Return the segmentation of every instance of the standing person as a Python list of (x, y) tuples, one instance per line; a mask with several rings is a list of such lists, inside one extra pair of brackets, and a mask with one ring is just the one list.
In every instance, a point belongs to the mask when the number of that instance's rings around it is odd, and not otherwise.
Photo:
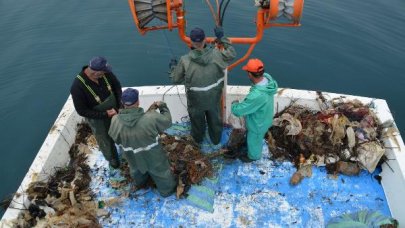
[[(123, 151), (123, 155), (128, 162), (130, 169), (130, 174), (133, 179), (137, 187), (143, 186), (147, 181), (150, 176), (155, 183), (160, 194), (164, 197), (171, 195), (174, 191), (176, 186), (175, 178), (170, 169), (168, 158), (166, 154), (158, 140), (159, 133), (162, 132), (171, 126), (171, 114), (165, 102), (155, 102), (147, 112), (139, 107), (138, 91), (129, 87), (122, 93), (122, 102), (125, 108), (120, 110), (119, 114), (112, 118), (111, 126), (108, 133)], [(160, 109), (160, 114), (155, 110)]]
[(117, 151), (114, 142), (108, 134), (108, 130), (110, 126), (112, 116), (116, 115), (120, 105), (120, 100), (122, 92), (121, 84), (112, 72), (112, 69), (105, 58), (99, 56), (91, 59), (89, 65), (83, 67), (81, 72), (76, 77), (72, 85), (70, 90), (75, 108), (78, 114), (87, 120), (94, 134), (100, 149), (106, 159), (112, 168), (118, 168), (120, 164)]
[(191, 122), (191, 134), (194, 140), (198, 143), (202, 142), (206, 126), (208, 123), (208, 130), (210, 138), (213, 144), (217, 144), (220, 142), (223, 126), (222, 122), (221, 107), (220, 103), (224, 82), (225, 71), (229, 63), (236, 55), (235, 50), (228, 39), (224, 37), (223, 31), (221, 27), (216, 27), (214, 31), (217, 38), (218, 46), (214, 48), (207, 46), (205, 40), (205, 34), (203, 30), (199, 28), (195, 28), (190, 32), (191, 46), (191, 51), (182, 57), (176, 67), (176, 61), (170, 63), (172, 82), (175, 84), (184, 84), (186, 89), (187, 103), (187, 107)]
[(246, 120), (248, 153), (239, 158), (244, 162), (251, 162), (260, 159), (262, 154), (262, 145), (263, 139), (266, 133), (271, 126), (273, 121), (274, 109), (274, 94), (277, 92), (278, 86), (277, 82), (267, 73), (265, 73), (264, 65), (260, 59), (250, 59), (246, 65), (241, 69), (247, 71), (248, 77), (253, 84), (247, 96), (242, 102), (235, 101), (232, 103), (231, 112), (238, 117), (244, 116)]

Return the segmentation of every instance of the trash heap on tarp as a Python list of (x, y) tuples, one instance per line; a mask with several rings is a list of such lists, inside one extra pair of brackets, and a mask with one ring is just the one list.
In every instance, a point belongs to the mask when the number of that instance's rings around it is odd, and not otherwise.
[(57, 169), (53, 175), (46, 181), (36, 181), (31, 183), (26, 192), (28, 199), (30, 202), (28, 208), (20, 214), (15, 225), (19, 227), (53, 227), (57, 226), (70, 227), (101, 227), (98, 221), (97, 217), (108, 214), (106, 210), (97, 208), (99, 203), (93, 200), (93, 195), (89, 187), (91, 179), (89, 172), (91, 168), (86, 164), (87, 156), (90, 152), (88, 145), (95, 142), (94, 138), (91, 134), (91, 130), (87, 124), (79, 124), (75, 142), (69, 151), (70, 159), (69, 164), (65, 167)]
[(318, 93), (321, 110), (315, 110), (299, 105), (293, 103), (275, 115), (273, 125), (269, 130), (267, 135), (268, 145), (273, 159), (282, 160), (289, 160), (295, 164), (297, 171), (292, 177), (290, 181), (291, 185), (296, 185), (305, 177), (310, 177), (312, 174), (312, 165), (325, 166), (329, 174), (336, 175), (340, 173), (347, 175), (358, 175), (361, 169), (364, 169), (371, 173), (375, 170), (380, 161), (384, 160), (384, 155), (385, 149), (382, 139), (388, 135), (383, 133), (384, 128), (389, 128), (388, 124), (381, 124), (372, 109), (372, 104), (362, 104), (359, 100), (342, 101), (342, 99), (336, 99), (329, 101), (323, 98), (322, 94)]
[[(25, 227), (37, 226), (42, 227), (64, 226), (69, 227), (101, 227), (97, 218), (109, 216), (108, 207), (123, 199), (122, 197), (114, 197), (110, 199), (96, 200), (93, 193), (90, 189), (89, 185), (91, 181), (90, 172), (90, 168), (87, 162), (87, 155), (92, 153), (91, 148), (97, 147), (97, 143), (88, 124), (78, 124), (78, 128), (75, 142), (69, 151), (70, 159), (69, 164), (65, 167), (57, 169), (53, 175), (46, 181), (36, 181), (31, 183), (26, 192), (29, 202), (27, 210), (20, 214), (20, 216), (15, 222), (16, 226)], [(188, 191), (192, 185), (200, 183), (204, 178), (213, 176), (213, 167), (209, 159), (216, 156), (220, 153), (215, 153), (208, 155), (203, 154), (198, 147), (190, 137), (182, 136), (173, 136), (163, 133), (161, 138), (164, 148), (168, 153), (170, 163), (176, 177), (178, 177), (178, 183), (176, 197), (181, 198), (186, 197)], [(110, 187), (124, 192), (124, 197), (128, 197), (131, 190), (129, 187), (131, 182), (130, 172), (126, 161), (124, 159), (119, 171), (120, 175), (116, 178), (110, 177), (107, 183)], [(146, 187), (154, 187), (153, 183), (149, 182)]]
[[(359, 176), (348, 178), (342, 175), (338, 176), (336, 180), (324, 179), (327, 175), (325, 167), (313, 169), (311, 180), (302, 182), (299, 186), (291, 186), (288, 181), (296, 169), (290, 161), (271, 161), (267, 143), (262, 143), (263, 151), (261, 160), (250, 163), (243, 163), (238, 160), (225, 159), (218, 157), (210, 160), (214, 171), (213, 178), (205, 178), (198, 184), (193, 184), (184, 199), (176, 199), (175, 195), (168, 197), (162, 197), (157, 190), (152, 188), (140, 189), (126, 197), (125, 190), (112, 188), (109, 183), (113, 177), (118, 177), (121, 172), (108, 170), (108, 164), (100, 151), (96, 150), (89, 157), (92, 174), (92, 181), (90, 185), (99, 202), (105, 202), (111, 199), (119, 199), (119, 203), (106, 208), (110, 214), (107, 218), (102, 216), (99, 220), (103, 227), (247, 227), (321, 227), (332, 218), (346, 212), (352, 212), (367, 208), (371, 210), (379, 211), (386, 216), (391, 216), (382, 186), (366, 172), (361, 172)], [(189, 135), (190, 123), (176, 123), (165, 132), (170, 135), (182, 136)], [(202, 153), (207, 154), (218, 150), (219, 146), (207, 145), (211, 143), (208, 134), (200, 145)], [(232, 130), (224, 128), (222, 146), (226, 146)], [(202, 200), (205, 204), (196, 204), (195, 198)], [(213, 193), (213, 201), (209, 196), (209, 192)]]
[[(390, 215), (383, 190), (377, 181), (364, 172), (357, 177), (346, 179), (338, 175), (338, 181), (325, 180), (325, 168), (314, 169), (311, 182), (305, 182), (298, 186), (293, 187), (288, 184), (288, 180), (295, 171), (294, 166), (289, 162), (269, 161), (270, 155), (267, 145), (263, 142), (263, 157), (258, 161), (248, 164), (220, 158), (210, 159), (220, 147), (210, 145), (208, 135), (200, 146), (202, 155), (208, 157), (211, 161), (214, 178), (203, 178), (199, 184), (192, 184), (186, 199), (178, 200), (175, 195), (164, 198), (153, 188), (140, 189), (135, 192), (130, 191), (130, 184), (121, 181), (127, 178), (127, 170), (119, 169), (109, 169), (109, 165), (100, 151), (96, 148), (92, 148), (87, 158), (87, 163), (90, 167), (90, 177), (91, 201), (82, 201), (79, 193), (75, 194), (78, 205), (82, 205), (80, 213), (72, 209), (70, 199), (66, 200), (66, 214), (60, 211), (59, 224), (66, 227), (99, 227), (96, 223), (87, 225), (87, 220), (77, 216), (90, 216), (87, 211), (94, 211), (100, 225), (104, 227), (140, 227), (151, 226), (164, 227), (197, 226), (225, 227), (264, 226), (291, 226), (314, 227), (324, 224), (331, 218), (348, 211), (356, 211), (365, 208), (382, 212), (386, 216)], [(189, 135), (190, 123), (184, 124), (174, 124), (166, 133), (170, 135), (177, 135), (172, 144), (177, 140), (183, 140), (185, 135)], [(49, 215), (42, 205), (38, 207), (46, 213), (44, 219), (37, 219), (37, 227), (47, 226), (51, 220), (55, 221), (56, 215)], [(226, 145), (232, 133), (232, 129), (224, 129), (221, 147)], [(191, 200), (190, 195), (205, 200), (205, 208)], [(202, 187), (206, 190), (212, 189), (214, 200), (205, 197), (209, 196), (209, 191), (204, 191), (207, 195), (197, 194)], [(165, 142), (166, 138), (162, 136), (162, 141)], [(219, 169), (218, 163), (222, 165)]]
[(178, 177), (178, 183), (176, 193), (177, 198), (184, 197), (189, 189), (190, 189), (191, 185), (200, 183), (205, 177), (211, 177), (213, 173), (213, 168), (210, 159), (213, 155), (209, 156), (202, 153), (201, 152), (198, 145), (193, 141), (191, 137), (187, 136), (179, 137), (181, 136), (173, 136), (163, 133), (161, 136), (161, 141), (164, 148), (167, 151), (171, 167), (175, 176)]

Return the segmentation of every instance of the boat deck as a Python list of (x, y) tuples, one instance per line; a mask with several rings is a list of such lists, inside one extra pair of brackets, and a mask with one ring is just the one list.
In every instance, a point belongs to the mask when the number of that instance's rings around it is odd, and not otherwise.
[[(332, 218), (347, 212), (356, 212), (361, 209), (378, 210), (384, 215), (393, 217), (403, 224), (405, 220), (404, 208), (405, 202), (405, 153), (405, 146), (399, 132), (394, 131), (384, 138), (385, 154), (389, 160), (382, 165), (381, 186), (374, 177), (377, 173), (370, 174), (363, 172), (357, 177), (340, 176), (336, 179), (329, 179), (325, 169), (313, 167), (312, 178), (305, 178), (297, 187), (290, 186), (289, 179), (296, 170), (289, 162), (277, 163), (270, 160), (265, 145), (262, 159), (250, 164), (244, 164), (237, 160), (230, 161), (218, 159), (215, 164), (219, 171), (214, 180), (204, 181), (204, 186), (195, 186), (188, 192), (202, 197), (206, 204), (201, 207), (195, 207), (195, 201), (188, 199), (177, 200), (174, 196), (163, 198), (152, 189), (138, 191), (127, 198), (122, 190), (113, 189), (108, 182), (114, 178), (121, 179), (119, 171), (110, 173), (106, 162), (99, 151), (93, 151), (90, 156), (90, 165), (92, 169), (93, 180), (91, 187), (98, 201), (112, 202), (117, 199), (121, 202), (105, 208), (109, 211), (110, 216), (100, 220), (101, 224), (106, 227), (134, 227), (134, 225), (161, 226), (186, 226), (215, 227), (258, 226), (283, 227), (287, 226), (300, 227), (322, 227)], [(71, 97), (69, 97), (49, 133), (16, 193), (12, 202), (0, 222), (0, 227), (13, 227), (13, 222), (30, 203), (25, 192), (33, 181), (46, 180), (58, 167), (65, 167), (69, 162), (69, 150), (75, 141), (77, 125), (84, 120), (75, 111)], [(185, 90), (183, 86), (145, 86), (137, 88), (142, 98), (142, 108), (147, 109), (155, 100), (164, 100), (172, 110), (172, 120), (177, 123), (186, 121), (187, 117)], [(296, 104), (317, 110), (319, 107), (317, 91), (298, 90), (281, 88), (275, 97), (275, 112), (282, 110), (296, 100)], [(351, 100), (356, 99), (365, 104), (371, 104), (375, 112), (382, 123), (395, 121), (385, 100), (332, 93), (321, 93), (328, 99)], [(226, 96), (226, 108), (231, 106), (231, 101), (243, 99), (249, 91), (249, 86), (228, 86)], [(189, 129), (184, 124), (174, 124), (168, 133), (173, 134), (187, 134)], [(202, 149), (207, 153), (215, 149), (207, 143)], [(225, 114), (229, 115), (229, 108)]]
[[(313, 167), (312, 178), (305, 178), (298, 186), (292, 186), (288, 183), (292, 175), (296, 170), (290, 162), (277, 162), (271, 161), (267, 146), (263, 143), (263, 155), (261, 160), (250, 163), (243, 163), (238, 160), (226, 160), (220, 157), (212, 162), (217, 169), (217, 174), (212, 180), (202, 181), (205, 191), (200, 196), (206, 204), (202, 207), (197, 205), (190, 199), (176, 199), (175, 195), (165, 198), (161, 197), (155, 189), (142, 189), (126, 197), (123, 193), (128, 190), (130, 186), (124, 186), (120, 189), (115, 189), (110, 186), (109, 180), (122, 178), (119, 171), (109, 171), (107, 163), (100, 152), (95, 149), (89, 157), (89, 161), (92, 172), (92, 179), (91, 187), (95, 194), (98, 201), (106, 201), (119, 198), (119, 202), (105, 208), (111, 213), (99, 222), (105, 227), (129, 227), (146, 226), (169, 227), (191, 226), (210, 227), (284, 227), (288, 226), (301, 227), (323, 227), (332, 218), (345, 213), (350, 213), (365, 209), (378, 211), (387, 216), (391, 216), (385, 195), (382, 187), (374, 177), (380, 171), (370, 174), (363, 170), (359, 176), (352, 177), (340, 175), (335, 179), (329, 179), (324, 167)], [(168, 134), (181, 135), (189, 134), (189, 125), (180, 123), (167, 130)], [(217, 149), (205, 139), (202, 150), (207, 153)], [(222, 143), (226, 142), (231, 129), (224, 129)], [(198, 195), (199, 187), (194, 185), (189, 193)], [(211, 195), (207, 189), (213, 190)]]

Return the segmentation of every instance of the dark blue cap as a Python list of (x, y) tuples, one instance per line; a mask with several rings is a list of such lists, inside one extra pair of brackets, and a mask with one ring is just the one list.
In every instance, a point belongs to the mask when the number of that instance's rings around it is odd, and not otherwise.
[(90, 61), (89, 66), (92, 70), (97, 71), (111, 72), (112, 70), (111, 64), (110, 66), (105, 58), (100, 56), (97, 57), (93, 57)]
[(196, 42), (201, 42), (205, 39), (205, 35), (204, 31), (200, 28), (197, 27), (193, 29), (190, 33), (190, 37), (191, 41)]
[(138, 90), (130, 88), (129, 88), (124, 91), (123, 91), (121, 100), (124, 105), (129, 106), (134, 104), (138, 101), (139, 97), (139, 93)]

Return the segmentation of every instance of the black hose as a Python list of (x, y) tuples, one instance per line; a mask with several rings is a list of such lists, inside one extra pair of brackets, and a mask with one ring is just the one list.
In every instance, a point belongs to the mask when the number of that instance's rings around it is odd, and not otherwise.
[(225, 5), (223, 11), (222, 9), (222, 14), (220, 18), (220, 25), (222, 26), (224, 18), (225, 13), (228, 6), (230, 2), (230, 0), (228, 0)]
[(221, 0), (219, 8), (219, 16), (218, 14), (219, 18), (218, 17), (219, 20), (219, 26), (222, 26), (222, 21), (221, 17), (222, 7), (224, 0)]

